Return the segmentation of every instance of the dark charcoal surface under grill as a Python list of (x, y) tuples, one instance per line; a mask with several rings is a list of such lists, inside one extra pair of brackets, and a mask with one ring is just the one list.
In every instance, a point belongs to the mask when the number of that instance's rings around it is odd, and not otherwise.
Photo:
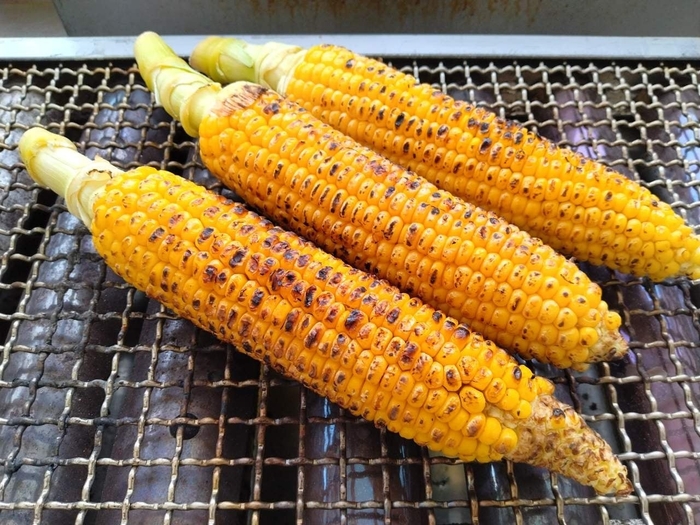
[[(581, 266), (603, 287), (606, 300), (622, 312), (632, 351), (625, 361), (600, 365), (583, 375), (532, 365), (558, 383), (558, 397), (572, 403), (613, 446), (628, 466), (635, 489), (631, 496), (618, 499), (593, 496), (593, 492), (543, 470), (505, 463), (477, 466), (430, 454), (413, 444), (345, 414), (342, 410), (278, 376), (171, 314), (115, 276), (95, 253), (88, 231), (67, 213), (62, 200), (31, 182), (18, 158), (17, 141), (24, 129), (38, 123), (70, 137), (90, 156), (98, 154), (127, 169), (144, 163), (172, 171), (224, 192), (200, 165), (195, 145), (152, 100), (132, 63), (0, 64), (0, 345), (0, 521), (5, 524), (298, 523), (553, 523), (583, 524), (694, 523), (700, 514), (700, 283), (682, 279), (656, 284), (599, 268)], [(607, 63), (432, 61), (393, 63), (461, 99), (476, 100), (558, 142), (599, 159), (647, 186), (695, 225), (700, 225), (700, 90), (697, 67), (682, 63)]]

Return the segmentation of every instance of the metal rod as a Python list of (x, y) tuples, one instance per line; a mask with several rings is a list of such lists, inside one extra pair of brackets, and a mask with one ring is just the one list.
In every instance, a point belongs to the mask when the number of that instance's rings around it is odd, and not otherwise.
[[(234, 35), (255, 43), (261, 43), (272, 40), (294, 44), (306, 47), (321, 43), (331, 43), (347, 47), (358, 53), (373, 55), (379, 51), (385, 57), (459, 57), (500, 59), (507, 58), (532, 58), (670, 60), (691, 60), (700, 58), (700, 38), (690, 37), (607, 37), (528, 35), (441, 35), (437, 34), (357, 35)], [(132, 58), (134, 37), (53, 37), (49, 38), (0, 38), (0, 60), (83, 60)], [(172, 35), (164, 37), (178, 54), (187, 56), (204, 35)]]

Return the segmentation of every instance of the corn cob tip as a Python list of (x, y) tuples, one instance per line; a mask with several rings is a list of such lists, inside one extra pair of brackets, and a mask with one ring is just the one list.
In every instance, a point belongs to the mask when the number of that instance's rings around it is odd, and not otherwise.
[(180, 121), (184, 130), (192, 137), (197, 137), (199, 133), (199, 126), (204, 115), (212, 105), (214, 95), (221, 89), (220, 85), (194, 70), (170, 48), (160, 36), (152, 32), (144, 32), (136, 40), (134, 46), (134, 54), (141, 74), (149, 89), (153, 92), (157, 102), (172, 116)]
[(46, 160), (48, 155), (63, 149), (70, 151), (78, 151), (71, 141), (64, 137), (56, 135), (41, 127), (34, 127), (27, 130), (20, 138), (19, 145), (20, 156), (25, 164), (30, 175), (35, 181), (41, 185), (49, 188), (61, 195), (65, 195), (65, 188), (70, 179), (70, 172), (65, 173), (57, 169), (49, 169), (49, 166), (44, 166), (42, 161)]
[(59, 195), (65, 198), (67, 207), (72, 214), (78, 217), (90, 228), (94, 216), (92, 204), (97, 193), (113, 176), (123, 172), (100, 158), (93, 161), (78, 152), (74, 144), (66, 138), (52, 133), (42, 128), (36, 127), (28, 129), (21, 137), (19, 143), (20, 156), (25, 165), (30, 176), (38, 183), (51, 189)]
[(515, 450), (507, 455), (507, 459), (543, 467), (571, 478), (582, 484), (593, 487), (598, 494), (613, 494), (617, 496), (624, 496), (632, 493), (632, 485), (627, 476), (627, 469), (615, 455), (610, 447), (597, 433), (587, 426), (581, 417), (573, 408), (562, 403), (550, 395), (540, 395), (532, 403), (532, 413), (530, 417), (519, 424), (518, 441)]
[(192, 52), (189, 61), (192, 67), (208, 76), (217, 82), (226, 83), (237, 81), (250, 81), (283, 93), (290, 76), (295, 67), (302, 59), (306, 51), (302, 47), (274, 42), (269, 42), (262, 45), (255, 45), (236, 38), (211, 36), (199, 43)]
[[(588, 363), (618, 360), (622, 358), (628, 353), (629, 347), (627, 341), (618, 329), (620, 322), (615, 322), (615, 329), (610, 329), (603, 323), (598, 328), (599, 338), (597, 342), (590, 347), (589, 354), (590, 358)], [(619, 314), (611, 312), (607, 314), (613, 316), (619, 319)], [(572, 367), (578, 370), (585, 370), (588, 364), (587, 362), (583, 368)]]
[(190, 55), (189, 62), (192, 67), (218, 82), (224, 82), (228, 79), (245, 80), (253, 82), (256, 80), (255, 67), (255, 51), (259, 46), (250, 45), (240, 39), (211, 36), (198, 43)]

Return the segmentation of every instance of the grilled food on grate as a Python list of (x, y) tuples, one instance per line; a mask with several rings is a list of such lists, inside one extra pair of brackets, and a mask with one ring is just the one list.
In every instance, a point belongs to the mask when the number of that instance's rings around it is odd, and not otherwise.
[(136, 42), (136, 56), (143, 77), (170, 114), (179, 117), (189, 134), (200, 137), (200, 151), (205, 165), (247, 201), (280, 223), (355, 266), (372, 272), (469, 325), (503, 347), (560, 367), (586, 368), (588, 363), (619, 358), (628, 348), (619, 333), (620, 317), (601, 298), (601, 291), (575, 264), (497, 216), (468, 204), (394, 164), (318, 120), (292, 102), (263, 87), (244, 82), (224, 88), (192, 70), (155, 34), (143, 34)]
[(632, 489), (625, 470), (608, 445), (572, 409), (553, 398), (554, 385), (513, 360), (505, 351), (448, 317), (372, 276), (350, 267), (309, 243), (236, 204), (177, 176), (148, 167), (123, 172), (103, 160), (90, 161), (79, 153), (69, 140), (34, 127), (22, 136), (19, 150), (31, 176), (66, 198), (68, 209), (91, 229), (96, 249), (120, 276), (175, 312), (283, 373), (353, 412), (444, 454), (483, 462), (505, 458), (549, 468), (605, 493), (627, 494)]
[(290, 97), (317, 117), (456, 195), (494, 212), (562, 252), (585, 261), (657, 280), (678, 276), (700, 277), (700, 239), (674, 210), (643, 187), (611, 169), (555, 144), (513, 122), (505, 121), (486, 109), (454, 99), (384, 64), (336, 46), (321, 45), (308, 49), (272, 42), (259, 47), (233, 38), (210, 37), (195, 47), (190, 62), (219, 82), (250, 80), (266, 85)]

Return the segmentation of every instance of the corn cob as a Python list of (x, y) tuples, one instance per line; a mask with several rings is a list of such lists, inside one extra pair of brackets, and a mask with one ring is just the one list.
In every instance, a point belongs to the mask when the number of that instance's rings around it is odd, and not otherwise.
[(370, 271), (454, 317), (509, 350), (562, 367), (586, 368), (587, 363), (619, 357), (628, 349), (618, 330), (621, 320), (601, 298), (601, 289), (571, 262), (503, 220), (466, 203), (396, 165), (321, 122), (295, 104), (262, 87), (244, 82), (231, 85), (224, 89), (191, 70), (155, 35), (146, 33), (136, 40), (136, 57), (145, 80), (170, 114), (179, 117), (191, 134), (200, 134), (200, 152), (205, 165), (228, 186), (270, 217), (356, 267)]
[(450, 318), (380, 280), (347, 265), (304, 240), (273, 225), (240, 204), (227, 200), (175, 175), (144, 166), (125, 173), (104, 161), (91, 161), (78, 153), (71, 141), (35, 127), (22, 135), (20, 153), (32, 178), (65, 197), (67, 207), (91, 229), (96, 250), (122, 278), (183, 317), (271, 367), (359, 415), (430, 448), (469, 461), (491, 461), (506, 458), (544, 466), (592, 486), (601, 493), (628, 494), (631, 488), (624, 468), (606, 443), (573, 410), (552, 397), (554, 385), (518, 363), (503, 350)]
[(262, 84), (290, 97), (318, 118), (459, 197), (494, 212), (558, 250), (578, 259), (658, 281), (671, 277), (685, 276), (700, 279), (700, 239), (673, 209), (637, 183), (607, 167), (554, 144), (512, 121), (503, 120), (485, 109), (453, 98), (384, 64), (336, 46), (321, 45), (308, 49), (273, 42), (260, 47), (232, 38), (209, 37), (197, 46), (189, 61), (217, 81), (251, 80)]

